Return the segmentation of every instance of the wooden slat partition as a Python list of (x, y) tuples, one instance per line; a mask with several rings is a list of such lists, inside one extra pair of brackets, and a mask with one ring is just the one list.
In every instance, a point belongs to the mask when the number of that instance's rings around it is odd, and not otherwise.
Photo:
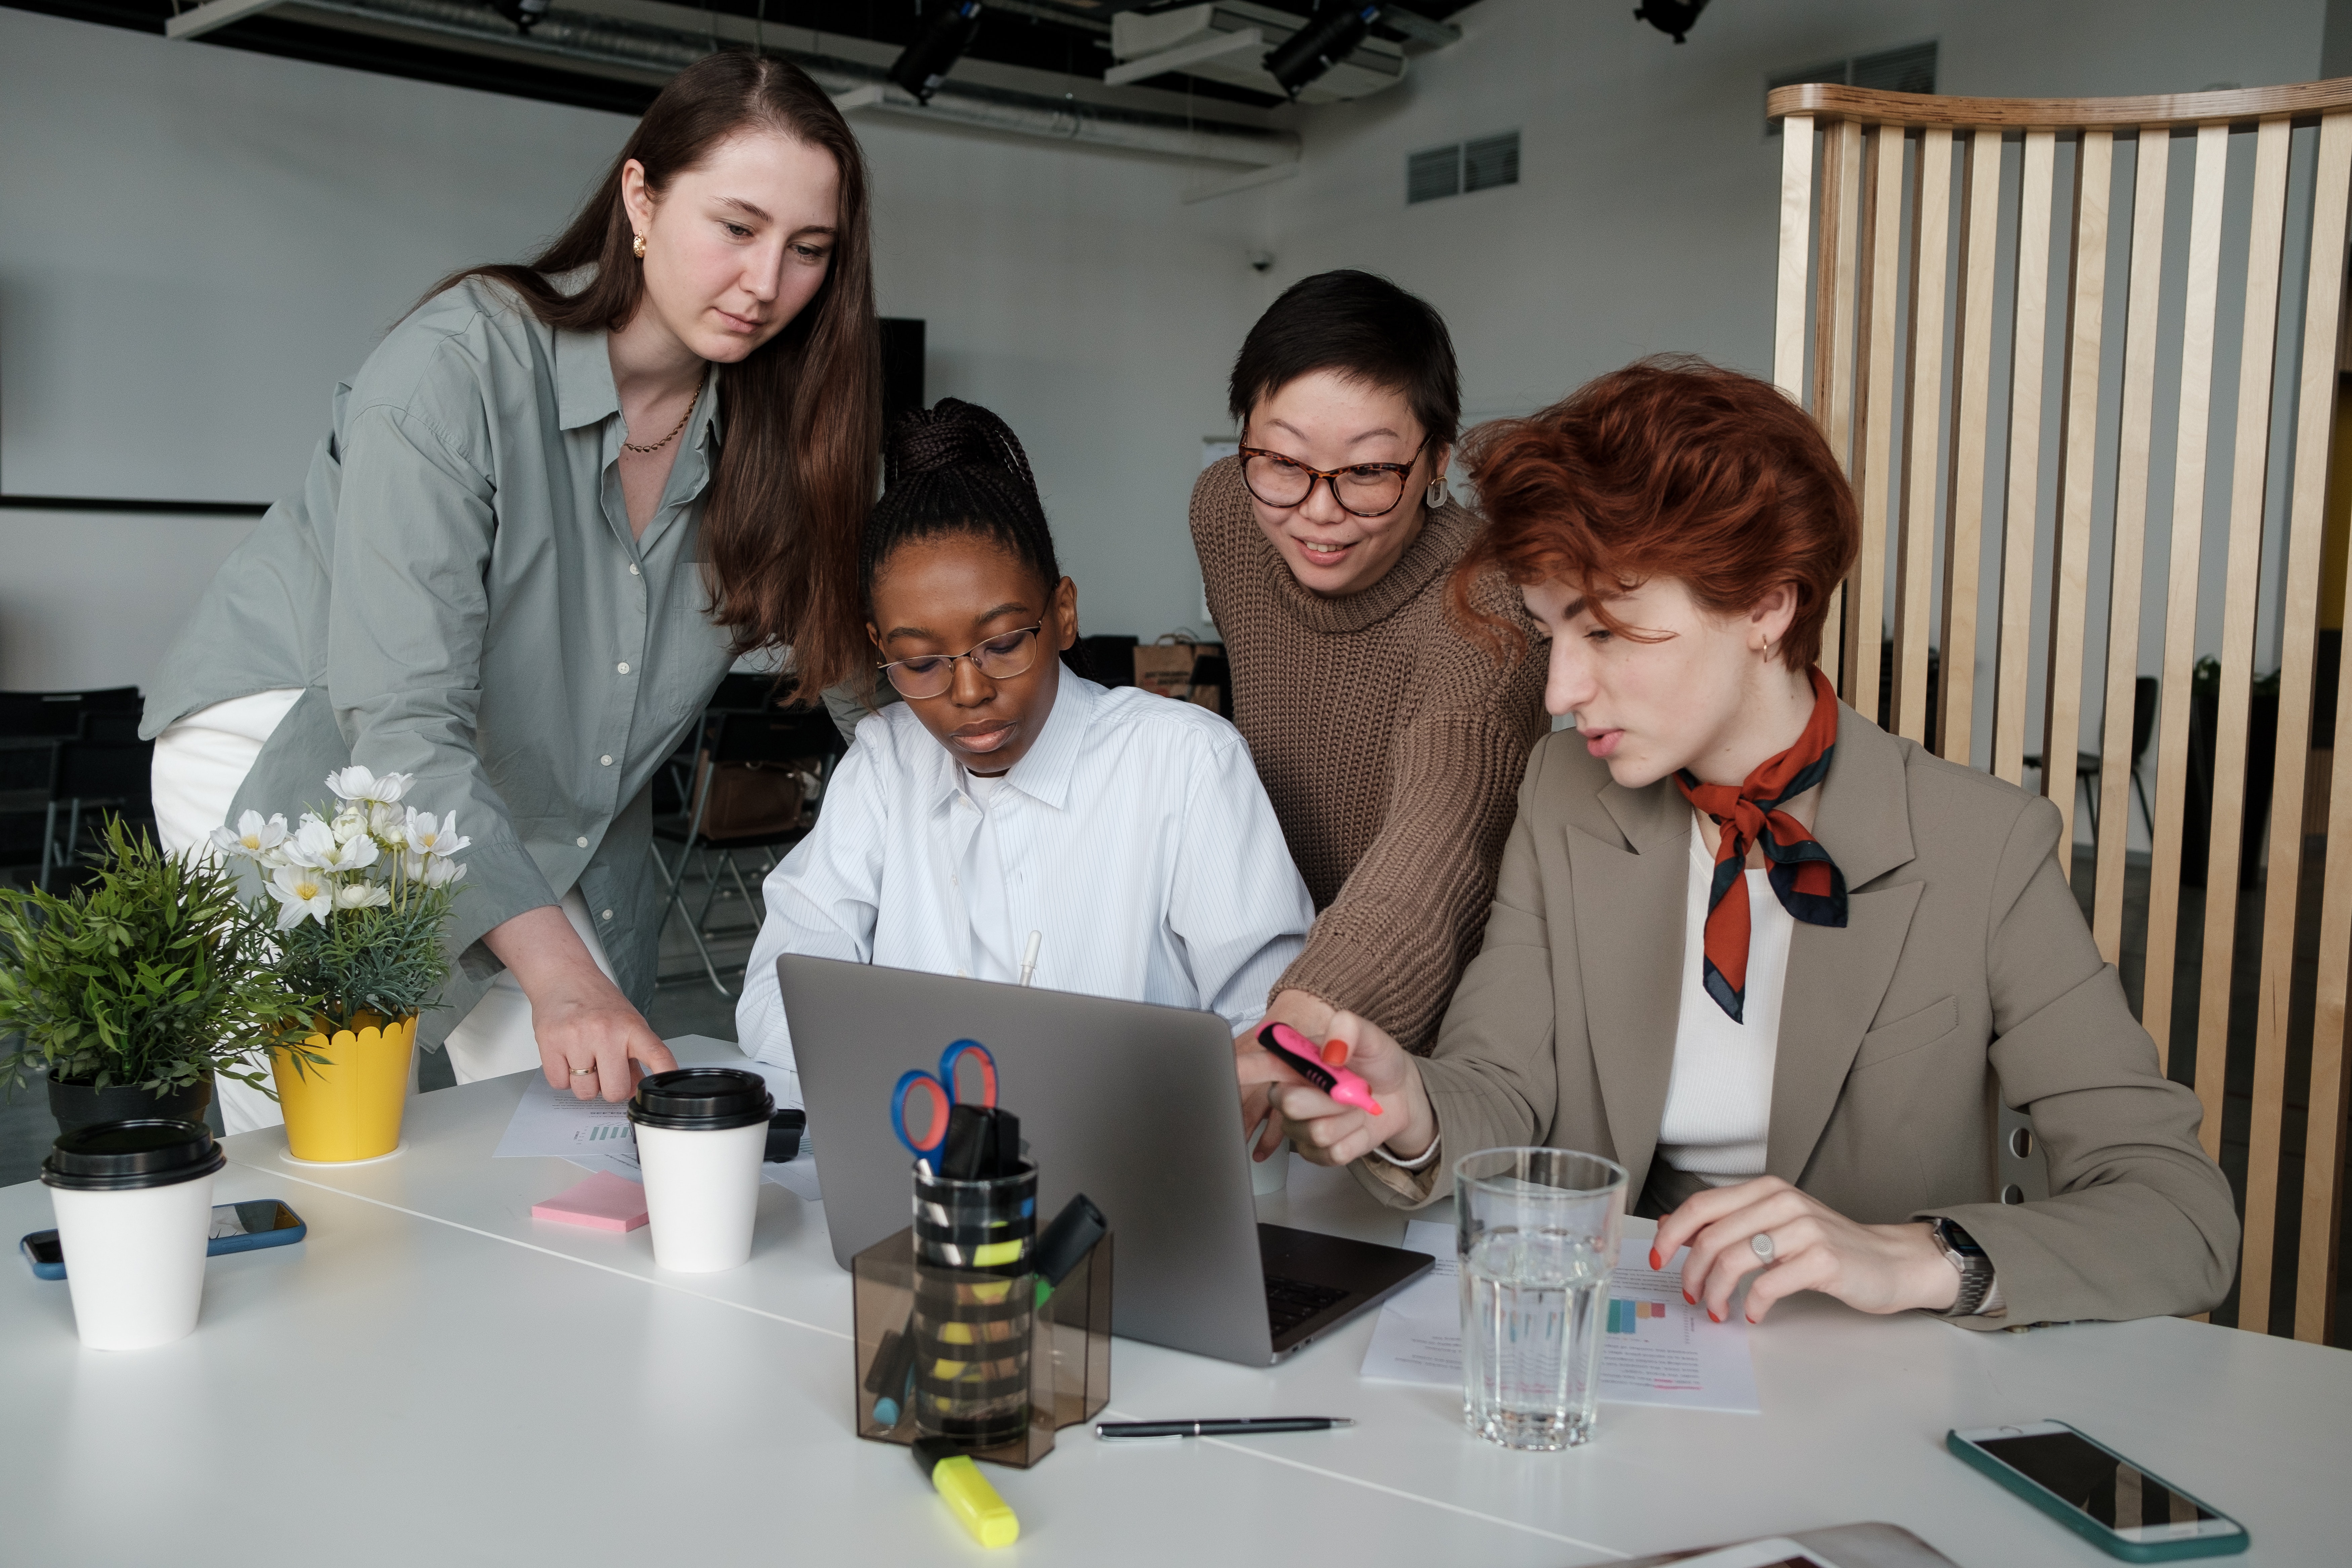
[[(2347, 1099), (2352, 1100), (2352, 1053), (2346, 1049), (2347, 971), (2352, 973), (2352, 900), (2337, 890), (2352, 887), (2352, 748), (2341, 743), (2344, 722), (2341, 693), (2352, 689), (2352, 639), (2339, 639), (2337, 740), (2328, 793), (2324, 887), (2331, 895), (2322, 904), (2297, 1265), (2294, 1336), (2325, 1343), (2333, 1340), (2343, 1200)], [(2343, 300), (2336, 259), (2346, 252), (2347, 205), (2352, 205), (2352, 111), (2330, 114), (2322, 121), (2315, 174), (2315, 189), (2298, 418), (2297, 456), (2290, 525), (2297, 541), (2306, 528), (2317, 537), (2329, 464), (2313, 461), (2328, 448), (2334, 425), (2333, 356), (2327, 342), (2346, 323), (2330, 320)], [(2289, 714), (2283, 680), (2282, 725)]]
[(1940, 755), (1966, 765), (1971, 757), (1990, 386), (2002, 140), (1999, 130), (1987, 129), (1970, 135), (1964, 156), (1954, 374), (1955, 389), (1940, 646), (1954, 652), (1941, 665), (1937, 722)]
[(1929, 612), (1943, 405), (1944, 338), (1949, 238), (1952, 136), (1946, 127), (1933, 127), (1920, 135), (1913, 227), (1903, 482), (1894, 644), (1895, 666), (1892, 715), (1895, 732), (1915, 742), (1927, 739)]
[[(2156, 368), (2165, 213), (2169, 155), (2168, 136), (2160, 127), (2144, 131), (2137, 143), (2119, 439), (2102, 757), (2128, 758), (2131, 753)], [(2099, 833), (2093, 922), (2094, 939), (2108, 963), (2120, 962), (2131, 790), (2129, 768), (2102, 768), (2100, 812), (2101, 822), (2124, 829)]]
[(1899, 234), (1905, 142), (1901, 129), (1873, 128), (1866, 132), (1857, 237), (1863, 250), (1858, 288), (1858, 381), (1852, 476), (1864, 523), (1857, 566), (1846, 584), (1843, 639), (1848, 669), (1840, 688), (1867, 713), (1874, 716), (1879, 685), (1897, 331)]
[[(1993, 773), (2017, 783), (2038, 739), (2043, 789), (2074, 836), (2077, 749), (2098, 755), (2093, 936), (2111, 963), (2125, 955), (2137, 795), (2131, 750), (2139, 670), (2160, 670), (2152, 782), (2143, 1023), (2170, 1063), (2189, 822), (2205, 812), (2193, 1070), (2208, 1149), (2219, 1149), (2231, 1061), (2252, 1068), (2239, 1325), (2265, 1330), (2290, 1288), (2297, 1337), (2326, 1340), (2333, 1325), (2352, 1086), (2352, 735), (2313, 734), (2322, 548), (2352, 208), (2352, 79), (2140, 100), (1937, 99), (1813, 84), (1776, 90), (1769, 110), (1788, 118), (1775, 379), (1805, 395), (1856, 485), (1865, 536), (1822, 657), (1853, 705), (1874, 712), (1891, 613), (1892, 728), (1963, 762), (1989, 706)], [(2297, 1091), (2292, 1008), (2306, 814), (2327, 832), (2317, 912), (2317, 998), (2299, 1208), (2282, 1213), (2282, 1172)], [(2266, 562), (2281, 580), (2276, 778), (2266, 801), (2248, 794), (2258, 594)], [(2230, 1041), (2244, 826), (2268, 811), (2260, 928), (2252, 1037)], [(2206, 505), (2217, 365), (2235, 363), (2238, 385), (2227, 446), (2228, 509)], [(2195, 720), (2200, 600), (2219, 598), (2221, 689), (2210, 736)], [(2109, 255), (2116, 140), (2137, 141), (2127, 264)], [(2223, 254), (2224, 210), (2249, 210), (2242, 320), (2218, 320), (2241, 258)], [(2309, 246), (2289, 255), (2291, 170), (2307, 158), (2314, 177)], [(2283, 369), (2294, 392), (2292, 465), (2273, 472), (2273, 388)], [(2172, 439), (2169, 545), (2148, 549), (2158, 455)], [(2186, 237), (2166, 238), (2174, 152), (2189, 153)], [(1994, 300), (2004, 263), (2014, 289), (2005, 380), (1995, 359)], [(2057, 418), (2044, 418), (2053, 309), (2063, 309)], [(2151, 592), (2164, 600), (2162, 647), (2142, 649), (2142, 604)], [(2071, 143), (2074, 189), (2063, 218), (2054, 216), (2059, 144)], [(1999, 217), (2010, 187), (2018, 204), (2014, 262), (2000, 253)], [(2095, 605), (2093, 545), (2112, 538), (2106, 604)], [(2230, 190), (2231, 147), (2251, 141), (2250, 184)], [(2122, 334), (2120, 381), (2102, 384), (2102, 347)], [(1984, 471), (1995, 431), (2006, 428), (2005, 471), (1998, 484)], [(2301, 304), (2281, 319), (2284, 268), (2304, 279)], [(2000, 529), (1998, 571), (1981, 582), (1986, 526)], [(2227, 560), (2219, 584), (2200, 580), (2209, 546)], [(1906, 222), (1913, 245), (1908, 289), (1896, 272)], [(2157, 393), (2178, 363), (2177, 405), (2160, 410)], [(2177, 335), (2166, 330), (2167, 293), (2181, 297)], [(1944, 593), (1929, 604), (1940, 531)], [(1930, 712), (1929, 649), (1943, 649)], [(2064, 246), (2063, 281), (2053, 276), (2053, 245)], [(2083, 721), (2091, 684), (2103, 717)], [(2352, 655), (2337, 673), (2352, 697)], [(2318, 127), (2297, 152), (2294, 127)], [(2285, 538), (2264, 530), (2284, 510)]]
[[(2311, 527), (2298, 539), (2290, 524), (2284, 590), (2277, 757), (2272, 769), (2272, 829), (2257, 1016), (2253, 1036), (2253, 1115), (2246, 1169), (2246, 1237), (2239, 1291), (2239, 1323), (2263, 1329), (2270, 1321), (2270, 1288), (2279, 1213), (2279, 1127), (2286, 1109), (2286, 987), (2294, 955), (2295, 891), (2303, 864), (2303, 770), (2312, 739), (2312, 668), (2320, 596), (2308, 579), (2319, 573), (2319, 529)], [(2270, 389), (2279, 331), (2279, 264), (2286, 223), (2287, 120), (2266, 120), (2255, 139), (2252, 242), (2246, 278), (2246, 349), (2239, 389), (2237, 469), (2230, 496), (2230, 585), (2236, 589), (2239, 550), (2246, 552), (2246, 654), (2231, 680), (2226, 662), (2239, 644), (2222, 646), (2222, 692), (2253, 688), (2253, 595), (2263, 564), (2263, 485), (2270, 461)], [(2206, 973), (2213, 973), (2213, 912), (2219, 900), (2206, 897)], [(2305, 384), (2324, 359), (2330, 379), (2336, 361), (2332, 342), (2326, 353), (2304, 361)], [(2297, 552), (2303, 555), (2303, 583), (2294, 580)]]
[(1774, 383), (1793, 398), (1803, 395), (1807, 267), (1814, 144), (1811, 117), (1796, 115), (1783, 121), (1783, 159), (1781, 239), (1777, 294)]
[[(1845, 121), (1831, 126), (1822, 137), (1820, 221), (1813, 263), (1815, 280), (1812, 407), (1840, 461), (1851, 467), (1853, 458), (1857, 281), (1855, 237), (1860, 215), (1862, 131), (1860, 126)], [(1832, 657), (1828, 667), (1833, 673), (1838, 666)]]
[[(2222, 206), (2228, 134), (2226, 127), (2205, 127), (2197, 133), (2182, 340), (2166, 625), (2160, 681), (2157, 780), (2142, 1019), (2168, 1069), (2190, 726), (2194, 647)], [(2210, 1115), (2202, 1131), (2209, 1140), (2219, 1140), (2220, 1117)]]
[(2219, 1150), (2227, 1056), (2226, 1042), (2236, 921), (2256, 610), (2284, 213), (2289, 123), (2278, 119), (2263, 122), (2259, 132), (2250, 232), (2220, 658), (2221, 668), (2200, 986), (2196, 1087), (2205, 1109), (2205, 1137), (2209, 1149)]
[(2102, 129), (2083, 132), (2077, 142), (2064, 403), (2059, 446), (2060, 485), (2057, 547), (2052, 585), (2042, 745), (2044, 793), (2059, 808), (2063, 826), (2059, 840), (2061, 869), (2071, 880), (2088, 564), (2097, 456), (2095, 452), (2114, 132)]
[(2044, 374), (2052, 206), (2054, 190), (2054, 132), (2036, 129), (2025, 132), (2021, 160), (2019, 246), (2015, 270), (2011, 421), (2006, 454), (2008, 479), (2004, 515), (2004, 551), (1996, 671), (1993, 772), (2012, 784), (2021, 783), (2030, 689), (2029, 669)]

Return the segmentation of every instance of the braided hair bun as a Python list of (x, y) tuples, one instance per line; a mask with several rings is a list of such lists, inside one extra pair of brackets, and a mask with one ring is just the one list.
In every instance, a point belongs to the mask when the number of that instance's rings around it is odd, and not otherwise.
[(860, 582), (869, 605), (875, 581), (892, 552), (914, 541), (951, 533), (967, 533), (992, 540), (1038, 574), (1049, 589), (1061, 579), (1051, 535), (1024, 450), (1006, 423), (987, 408), (947, 397), (929, 410), (915, 410), (903, 416), (890, 431), (884, 456), (885, 489), (866, 527), (860, 552)]

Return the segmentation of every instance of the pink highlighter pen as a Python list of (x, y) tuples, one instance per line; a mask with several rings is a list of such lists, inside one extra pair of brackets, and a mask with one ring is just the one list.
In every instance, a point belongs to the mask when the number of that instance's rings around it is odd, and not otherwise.
[(1259, 1043), (1294, 1068), (1301, 1077), (1339, 1103), (1360, 1109), (1374, 1116), (1384, 1114), (1380, 1104), (1372, 1095), (1365, 1079), (1351, 1070), (1326, 1065), (1314, 1044), (1286, 1024), (1270, 1023), (1259, 1031)]

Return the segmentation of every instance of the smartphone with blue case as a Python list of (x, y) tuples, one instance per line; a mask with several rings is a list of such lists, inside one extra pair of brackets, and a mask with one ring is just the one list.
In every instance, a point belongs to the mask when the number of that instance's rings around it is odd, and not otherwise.
[[(262, 1199), (215, 1206), (206, 1254), (212, 1256), (286, 1245), (301, 1240), (307, 1233), (306, 1223), (280, 1200)], [(20, 1239), (20, 1250), (37, 1277), (47, 1279), (64, 1279), (68, 1275), (58, 1231), (53, 1229), (28, 1234)]]

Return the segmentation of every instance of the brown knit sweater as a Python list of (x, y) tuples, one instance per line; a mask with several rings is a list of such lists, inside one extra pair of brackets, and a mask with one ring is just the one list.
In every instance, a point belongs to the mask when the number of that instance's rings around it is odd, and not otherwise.
[[(1452, 504), (1428, 516), (1422, 533), (1385, 577), (1357, 595), (1328, 599), (1301, 587), (1258, 527), (1234, 458), (1204, 471), (1192, 494), (1190, 521), (1212, 612), (1227, 647), (1234, 679), (1234, 712), (1319, 915), (1302, 953), (1277, 984), (1374, 1020), (1411, 1050), (1427, 1050), (1463, 968), (1483, 938), (1496, 868), (1531, 743), (1544, 729), (1540, 643), (1500, 667), (1444, 610), (1448, 576), (1479, 525), (1473, 513)], [(1517, 593), (1496, 574), (1479, 588), (1480, 605), (1525, 620)]]

